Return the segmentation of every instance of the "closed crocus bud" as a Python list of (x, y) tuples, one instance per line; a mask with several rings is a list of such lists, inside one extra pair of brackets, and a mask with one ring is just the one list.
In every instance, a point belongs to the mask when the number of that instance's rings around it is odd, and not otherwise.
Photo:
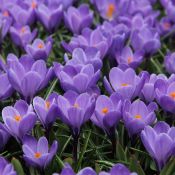
[(53, 142), (50, 148), (47, 140), (45, 137), (40, 137), (38, 141), (33, 137), (29, 136), (26, 136), (23, 140), (23, 144), (22, 148), (24, 155), (23, 157), (26, 162), (26, 163), (34, 167), (39, 167), (43, 169), (51, 162), (57, 151), (58, 147), (58, 142), (56, 141)]
[(137, 100), (132, 103), (131, 102), (127, 100), (124, 104), (123, 107), (123, 118), (125, 126), (127, 129), (130, 136), (131, 137), (136, 134), (138, 134), (143, 130), (145, 126), (153, 124), (156, 120), (156, 115), (154, 111), (158, 109), (158, 108), (157, 104), (153, 102), (146, 106), (143, 101)]
[(47, 7), (46, 5), (42, 4), (40, 4), (37, 9), (36, 12), (37, 16), (39, 20), (43, 25), (50, 33), (54, 31), (59, 25), (62, 19), (63, 15), (63, 9), (62, 5), (56, 6)]
[(14, 55), (13, 54), (9, 54), (7, 60), (8, 63), (12, 65), (7, 69), (7, 72), (9, 81), (14, 89), (19, 92), (26, 101), (30, 102), (30, 101), (38, 91), (45, 87), (52, 78), (53, 76), (53, 70), (51, 66), (49, 69), (47, 69), (46, 64), (43, 60), (39, 60), (35, 61), (31, 58), (28, 56), (23, 56), (19, 59)]
[(75, 67), (77, 67), (77, 69), (81, 69), (84, 65), (91, 64), (93, 65), (95, 72), (102, 68), (102, 62), (100, 58), (100, 52), (93, 48), (89, 48), (84, 51), (84, 50), (80, 48), (76, 48), (76, 50), (75, 48), (72, 54), (72, 59), (69, 60), (67, 56), (68, 55), (65, 55), (66, 63), (66, 65), (71, 65)]
[(6, 127), (7, 127), (8, 132), (13, 136), (19, 139), (22, 139), (24, 135), (25, 135), (30, 131), (31, 131), (34, 126), (37, 119), (36, 115), (33, 111), (32, 105), (28, 105), (25, 101), (21, 100), (18, 100), (15, 104), (14, 106), (8, 106), (4, 108), (3, 107), (2, 113), (2, 117)]
[(158, 122), (153, 128), (149, 126), (146, 126), (144, 130), (142, 131), (141, 135), (141, 139), (145, 148), (149, 153), (154, 160), (155, 160), (159, 171), (161, 170), (168, 160), (174, 153), (175, 147), (175, 127), (171, 127), (165, 122)]
[(171, 53), (169, 53), (165, 56), (165, 60), (164, 64), (167, 72), (171, 74), (174, 73), (175, 73), (175, 52)]
[(100, 28), (99, 27), (94, 30), (92, 30), (88, 28), (83, 29), (81, 35), (76, 36), (72, 37), (71, 41), (67, 44), (67, 43), (63, 41), (62, 44), (65, 50), (71, 53), (72, 53), (74, 49), (79, 47), (80, 48), (84, 49), (84, 50), (91, 47), (96, 49), (101, 52), (100, 53), (101, 58), (102, 60), (107, 53), (109, 48), (110, 48), (112, 40), (111, 36), (108, 34), (104, 34)]
[(146, 79), (147, 74), (144, 72), (143, 72), (138, 76), (133, 69), (129, 68), (123, 71), (119, 68), (115, 67), (111, 69), (109, 75), (109, 82), (105, 76), (104, 79), (104, 84), (107, 91), (111, 94), (114, 92), (116, 92), (120, 94), (124, 99), (134, 99), (137, 95), (138, 97), (140, 93)]
[(135, 51), (137, 52), (133, 52), (131, 48), (127, 46), (124, 49), (123, 47), (121, 54), (116, 55), (116, 59), (120, 67), (120, 65), (125, 65), (134, 69), (135, 69), (140, 65), (143, 60), (143, 56), (141, 52)]
[(10, 34), (13, 41), (16, 45), (21, 47), (24, 48), (25, 48), (26, 45), (32, 42), (32, 41), (35, 37), (37, 33), (37, 29), (34, 29), (31, 33), (30, 27), (26, 25), (27, 26), (23, 26), (19, 24), (16, 24), (10, 28)]
[(39, 39), (35, 39), (33, 43), (31, 44), (32, 45), (28, 44), (25, 49), (28, 54), (35, 60), (37, 60), (41, 59), (46, 61), (50, 53), (52, 47), (52, 43), (48, 40), (48, 42), (44, 42), (43, 40)]
[(4, 147), (8, 141), (10, 136), (5, 125), (1, 123), (0, 124), (0, 141), (1, 139), (0, 151), (3, 150)]
[(0, 157), (0, 174), (3, 175), (17, 175), (16, 171), (14, 169), (13, 165), (9, 163), (2, 157)]
[(151, 28), (145, 27), (143, 27), (139, 32), (137, 31), (133, 32), (133, 34), (131, 40), (131, 44), (133, 47), (135, 51), (141, 51), (146, 55), (151, 55), (155, 53), (160, 47), (161, 46), (160, 42), (160, 38), (158, 32), (155, 30)]
[(125, 166), (123, 164), (117, 163), (119, 164), (114, 165), (111, 169), (109, 173), (104, 172), (100, 172), (99, 175), (137, 175), (137, 173), (131, 173), (129, 169)]
[(57, 63), (55, 63), (54, 68), (54, 70), (57, 76), (60, 81), (62, 87), (65, 91), (70, 90), (76, 91), (78, 93), (83, 93), (89, 91), (95, 87), (96, 87), (96, 84), (100, 77), (100, 71), (99, 69), (96, 73), (94, 70), (94, 68), (92, 64), (88, 64), (83, 66), (81, 69), (77, 69), (77, 68), (71, 65), (65, 65), (64, 67), (61, 65)]
[(88, 5), (87, 4), (83, 4), (81, 5), (77, 8), (73, 7), (69, 7), (67, 11), (67, 12), (64, 13), (64, 15), (65, 25), (70, 29), (72, 33), (76, 34), (80, 34), (81, 31), (86, 27), (90, 27), (93, 21), (93, 12), (91, 11), (90, 10)]
[(33, 100), (33, 104), (35, 111), (36, 112), (38, 117), (42, 124), (45, 128), (45, 129), (49, 129), (52, 125), (54, 121), (55, 122), (57, 115), (58, 112), (57, 107), (56, 101), (58, 96), (56, 93), (51, 93), (53, 94), (50, 94), (48, 98), (45, 101), (43, 98), (39, 97), (35, 97)]

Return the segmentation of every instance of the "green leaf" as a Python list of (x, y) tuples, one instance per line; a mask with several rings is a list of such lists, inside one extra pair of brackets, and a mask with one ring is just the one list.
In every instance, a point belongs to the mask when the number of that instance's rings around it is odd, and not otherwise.
[(21, 164), (19, 160), (15, 158), (12, 158), (11, 163), (13, 164), (14, 168), (16, 171), (18, 175), (25, 175)]
[(170, 160), (164, 167), (160, 173), (160, 175), (175, 175), (173, 174), (175, 171), (175, 158), (174, 158)]
[(117, 143), (116, 148), (116, 153), (117, 159), (124, 161), (126, 161), (127, 160), (125, 152), (123, 148), (120, 143)]

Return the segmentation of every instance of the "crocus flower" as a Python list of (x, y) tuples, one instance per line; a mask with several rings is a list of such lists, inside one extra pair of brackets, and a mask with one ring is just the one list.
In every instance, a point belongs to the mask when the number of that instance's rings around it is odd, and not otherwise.
[(62, 44), (65, 50), (71, 53), (72, 53), (74, 49), (79, 47), (83, 49), (86, 49), (90, 47), (96, 48), (99, 52), (100, 50), (101, 60), (107, 53), (109, 48), (110, 48), (112, 40), (110, 35), (108, 34), (104, 34), (100, 28), (96, 28), (95, 30), (92, 30), (88, 28), (84, 28), (86, 29), (83, 29), (82, 34), (77, 36), (72, 37), (72, 38), (68, 45), (67, 43), (63, 41)]
[(153, 128), (149, 126), (146, 126), (144, 130), (142, 131), (141, 135), (141, 139), (146, 149), (154, 160), (156, 161), (159, 171), (161, 170), (168, 160), (173, 154), (175, 147), (175, 127), (171, 127), (165, 122), (158, 122)]
[(18, 61), (18, 58), (14, 55), (10, 54), (7, 59), (8, 61), (12, 66), (7, 70), (8, 78), (13, 88), (19, 92), (23, 97), (25, 100), (30, 101), (38, 91), (45, 87), (51, 79), (53, 75), (53, 70), (51, 66), (49, 69), (47, 69), (46, 64), (43, 60), (37, 60), (36, 62), (31, 58), (27, 56), (22, 56)]
[(4, 147), (8, 141), (10, 136), (5, 125), (1, 123), (0, 124), (0, 141), (1, 139), (0, 151), (3, 150)]
[(156, 115), (154, 111), (157, 110), (158, 107), (157, 107), (156, 103), (153, 102), (146, 106), (145, 103), (139, 100), (137, 100), (132, 103), (128, 100), (126, 100), (123, 106), (123, 118), (125, 126), (127, 129), (130, 136), (131, 137), (136, 134), (140, 133), (145, 127), (145, 126), (153, 124), (156, 120)]
[(154, 86), (155, 82), (159, 79), (167, 79), (167, 77), (163, 74), (155, 75), (157, 74), (152, 74), (148, 76), (142, 89), (141, 92), (140, 96), (142, 100), (143, 100), (148, 103), (154, 101), (156, 95), (155, 94), (155, 90)]
[(0, 157), (0, 174), (3, 175), (17, 175), (16, 171), (14, 169), (13, 165), (9, 163), (2, 157)]
[(13, 41), (16, 45), (21, 47), (24, 48), (25, 48), (25, 46), (31, 42), (32, 42), (32, 41), (35, 37), (37, 33), (37, 29), (34, 29), (31, 33), (30, 27), (26, 25), (27, 26), (23, 26), (19, 24), (16, 24), (10, 28), (10, 34)]
[(136, 50), (143, 51), (143, 53), (147, 55), (151, 55), (155, 53), (160, 47), (161, 46), (160, 42), (160, 38), (158, 32), (155, 30), (151, 28), (145, 27), (143, 28), (138, 32), (138, 31), (133, 32), (132, 38), (131, 39), (131, 43), (135, 51)]
[(28, 105), (25, 101), (21, 100), (19, 100), (15, 103), (14, 107), (12, 106), (8, 106), (4, 108), (3, 107), (2, 113), (2, 117), (6, 127), (7, 127), (8, 132), (12, 135), (17, 138), (22, 139), (24, 135), (28, 133), (34, 126), (37, 118), (34, 112), (33, 111), (32, 105)]
[(124, 99), (133, 99), (140, 94), (142, 88), (144, 84), (146, 77), (146, 76), (145, 72), (142, 72), (140, 76), (137, 76), (134, 70), (130, 68), (129, 68), (124, 71), (116, 67), (115, 67), (111, 69), (109, 75), (109, 82), (105, 76), (104, 79), (104, 84), (107, 91), (111, 94), (115, 91), (121, 95)]
[(75, 34), (80, 34), (83, 28), (84, 29), (86, 27), (90, 27), (93, 21), (93, 12), (91, 11), (90, 10), (88, 5), (87, 4), (83, 4), (81, 5), (77, 8), (73, 7), (72, 6), (68, 8), (67, 12), (64, 13), (64, 16), (65, 24), (71, 31), (72, 32)]
[(37, 16), (39, 20), (43, 25), (49, 32), (53, 32), (59, 25), (62, 19), (63, 15), (63, 10), (62, 12), (63, 8), (62, 5), (56, 6), (47, 7), (47, 6), (42, 3), (42, 4), (39, 5), (36, 11)]
[(80, 69), (78, 69), (75, 67), (71, 65), (65, 65), (64, 67), (58, 63), (55, 63), (54, 68), (54, 70), (57, 76), (60, 81), (62, 87), (65, 91), (70, 90), (76, 91), (78, 93), (83, 93), (89, 91), (97, 86), (96, 85), (96, 84), (100, 77), (100, 71), (99, 69), (96, 73), (94, 70), (94, 69), (93, 65), (89, 64), (85, 65)]
[(100, 69), (102, 68), (102, 62), (100, 58), (100, 52), (93, 48), (86, 49), (84, 52), (84, 50), (80, 48), (76, 48), (76, 50), (75, 48), (72, 54), (72, 59), (70, 59), (70, 61), (66, 53), (65, 57), (66, 65), (71, 65), (75, 67), (77, 67), (77, 69), (81, 69), (84, 65), (91, 64), (93, 65), (94, 69), (95, 72)]
[(33, 43), (31, 44), (33, 45), (28, 44), (25, 49), (26, 51), (33, 59), (38, 60), (40, 59), (47, 60), (48, 57), (50, 53), (52, 46), (52, 45), (51, 41), (47, 41), (45, 44), (44, 41), (40, 39), (35, 39)]
[(165, 59), (164, 64), (166, 69), (168, 73), (173, 74), (171, 73), (175, 73), (175, 67), (174, 69), (175, 65), (175, 52), (171, 53), (168, 53), (165, 57)]
[(117, 63), (118, 61), (119, 66), (121, 65), (125, 65), (130, 67), (134, 69), (138, 67), (140, 65), (143, 60), (143, 58), (142, 53), (138, 52), (137, 51), (133, 53), (132, 49), (130, 47), (126, 46), (126, 47), (122, 49), (121, 54), (117, 54), (116, 57)]
[(111, 169), (109, 173), (105, 172), (100, 172), (99, 175), (137, 175), (137, 173), (131, 173), (127, 167), (122, 164), (118, 163), (119, 164), (114, 165)]
[(57, 99), (58, 109), (59, 110), (58, 115), (64, 123), (65, 123), (69, 126), (72, 131), (73, 136), (74, 135), (78, 135), (80, 131), (80, 129), (85, 122), (90, 119), (94, 111), (95, 105), (95, 101), (94, 97), (90, 96), (89, 94), (85, 93), (79, 95), (76, 93), (72, 91), (68, 91), (63, 95), (65, 96), (59, 95)]
[(28, 164), (35, 167), (39, 167), (43, 169), (51, 162), (53, 158), (57, 151), (58, 147), (58, 142), (55, 140), (51, 146), (49, 149), (49, 147), (47, 139), (44, 137), (39, 137), (41, 138), (37, 141), (34, 137), (28, 136), (26, 136), (23, 140), (23, 144), (22, 149), (24, 153), (24, 156), (23, 156), (27, 164)]
[(46, 4), (50, 7), (54, 6), (52, 7), (62, 5), (64, 10), (65, 10), (70, 6), (72, 5), (75, 0), (46, 0)]
[(56, 101), (57, 95), (56, 93), (52, 93), (45, 101), (43, 98), (39, 97), (35, 97), (33, 100), (33, 104), (35, 111), (36, 112), (38, 117), (42, 124), (46, 129), (49, 129), (52, 125), (55, 120), (56, 120), (57, 114), (58, 113), (57, 110), (57, 106)]

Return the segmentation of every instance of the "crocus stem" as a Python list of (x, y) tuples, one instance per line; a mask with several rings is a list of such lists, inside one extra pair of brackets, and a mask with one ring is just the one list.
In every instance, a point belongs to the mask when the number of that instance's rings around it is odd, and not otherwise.
[(40, 175), (45, 175), (45, 173), (44, 169), (40, 169)]
[(79, 136), (77, 135), (75, 136), (73, 136), (73, 157), (74, 163), (77, 163), (77, 154), (78, 144), (78, 140)]
[(112, 156), (115, 157), (116, 155), (116, 146), (117, 142), (115, 132), (115, 127), (113, 128), (111, 128), (109, 136), (110, 139), (112, 144)]

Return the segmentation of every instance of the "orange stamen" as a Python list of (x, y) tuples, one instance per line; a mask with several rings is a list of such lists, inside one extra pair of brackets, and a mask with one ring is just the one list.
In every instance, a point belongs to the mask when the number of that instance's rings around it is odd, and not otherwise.
[(166, 30), (170, 29), (171, 28), (171, 24), (167, 22), (166, 21), (163, 25)]
[(47, 101), (45, 103), (45, 108), (48, 109), (50, 108), (50, 103), (51, 102)]
[(127, 86), (129, 85), (126, 83), (123, 83), (120, 85), (124, 87)]
[(37, 152), (34, 154), (35, 159), (36, 158), (40, 158), (41, 157), (41, 153)]
[(108, 5), (107, 14), (106, 14), (109, 19), (111, 19), (115, 11), (115, 5), (111, 3)]
[(129, 65), (133, 60), (133, 58), (132, 57), (128, 57), (127, 61)]
[(40, 44), (39, 42), (38, 47), (40, 49), (44, 48), (44, 46), (41, 42)]
[(79, 106), (76, 102), (74, 105), (75, 108), (78, 108)]
[(22, 117), (18, 115), (16, 115), (15, 117), (14, 115), (14, 119), (18, 122), (22, 119)]
[(169, 94), (171, 98), (172, 97), (174, 101), (175, 99), (175, 92), (173, 92)]
[(31, 5), (31, 6), (34, 10), (37, 6), (37, 3), (33, 1)]
[(23, 27), (21, 29), (21, 33), (25, 33), (26, 29), (27, 28)]
[(136, 120), (137, 119), (141, 119), (143, 117), (140, 115), (135, 115)]
[(4, 11), (3, 14), (3, 16), (8, 17), (9, 16), (9, 12), (8, 11)]
[(107, 112), (108, 114), (109, 109), (108, 111), (108, 107), (107, 109), (106, 107), (102, 109), (102, 113), (106, 114)]

